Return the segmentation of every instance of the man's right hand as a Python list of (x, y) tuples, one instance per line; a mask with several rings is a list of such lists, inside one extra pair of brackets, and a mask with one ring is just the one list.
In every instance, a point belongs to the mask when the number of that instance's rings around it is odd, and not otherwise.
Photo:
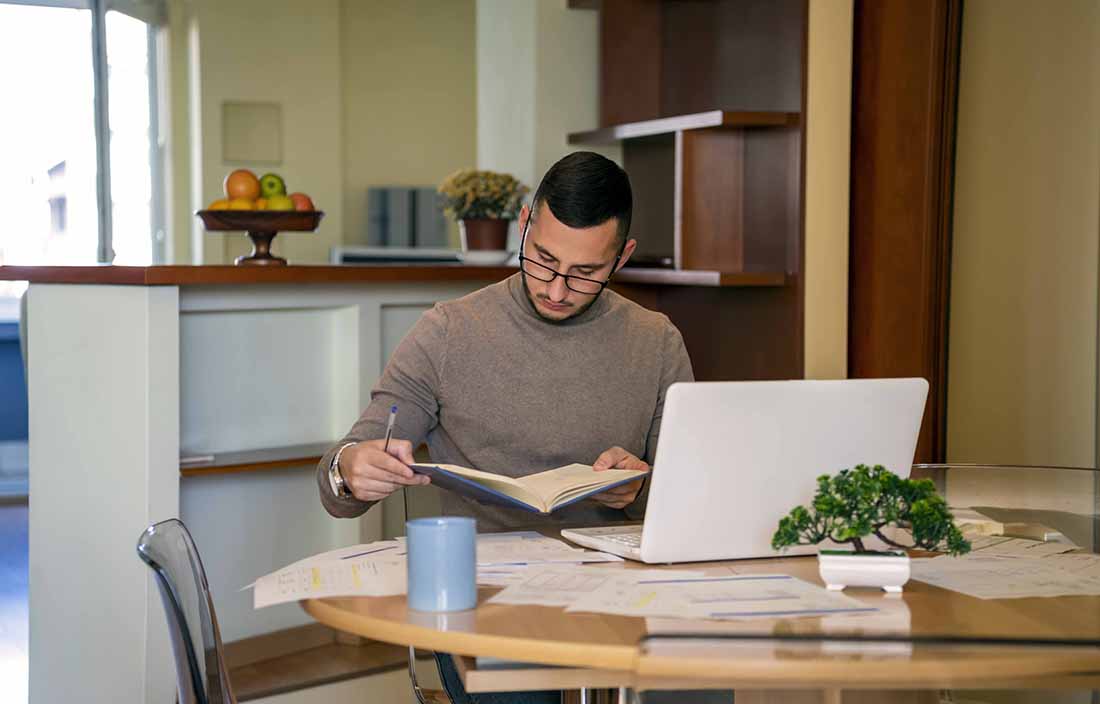
[(387, 453), (384, 440), (365, 441), (346, 448), (341, 455), (338, 469), (345, 484), (354, 496), (361, 501), (379, 501), (403, 486), (416, 486), (429, 484), (429, 477), (415, 474), (408, 465), (414, 463), (412, 444), (408, 441), (391, 438)]

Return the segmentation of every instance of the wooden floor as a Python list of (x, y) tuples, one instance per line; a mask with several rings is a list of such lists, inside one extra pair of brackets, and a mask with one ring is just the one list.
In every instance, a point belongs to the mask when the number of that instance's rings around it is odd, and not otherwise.
[(26, 502), (14, 503), (0, 503), (0, 701), (13, 704), (23, 704), (27, 703), (28, 669), (28, 508)]

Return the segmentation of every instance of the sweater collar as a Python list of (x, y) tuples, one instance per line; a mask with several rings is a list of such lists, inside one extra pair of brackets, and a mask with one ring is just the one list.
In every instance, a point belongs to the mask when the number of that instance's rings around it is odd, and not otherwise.
[(527, 295), (524, 286), (522, 272), (517, 272), (506, 281), (509, 292), (513, 300), (526, 316), (548, 326), (555, 326), (567, 327), (581, 325), (599, 318), (607, 311), (610, 305), (610, 298), (613, 293), (607, 290), (602, 291), (594, 303), (581, 314), (571, 317), (560, 323), (551, 323), (540, 316)]

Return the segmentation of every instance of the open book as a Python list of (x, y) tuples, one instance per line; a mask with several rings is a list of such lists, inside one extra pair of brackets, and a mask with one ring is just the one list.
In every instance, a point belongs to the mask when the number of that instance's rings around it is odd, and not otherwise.
[(439, 464), (435, 465), (410, 465), (414, 472), (430, 476), (433, 485), (473, 498), (484, 503), (500, 505), (546, 514), (619, 485), (636, 480), (646, 475), (647, 471), (637, 470), (613, 469), (597, 471), (590, 465), (573, 464), (541, 472), (518, 479), (454, 465)]

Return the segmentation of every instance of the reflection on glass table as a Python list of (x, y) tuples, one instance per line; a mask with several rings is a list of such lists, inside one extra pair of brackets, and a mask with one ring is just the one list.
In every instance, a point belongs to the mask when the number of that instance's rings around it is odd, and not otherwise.
[[(844, 593), (875, 609), (866, 613), (766, 620), (696, 621), (648, 619), (638, 661), (639, 689), (660, 689), (669, 678), (693, 678), (701, 688), (803, 686), (834, 688), (928, 689), (949, 688), (1089, 690), (1100, 687), (1100, 558), (1097, 553), (1096, 470), (1090, 468), (937, 464), (913, 466), (913, 476), (932, 479), (957, 514), (976, 550), (962, 559), (915, 552), (913, 577), (902, 594), (888, 595), (868, 590), (849, 590)], [(744, 570), (774, 569), (790, 572), (791, 564), (748, 564)]]

